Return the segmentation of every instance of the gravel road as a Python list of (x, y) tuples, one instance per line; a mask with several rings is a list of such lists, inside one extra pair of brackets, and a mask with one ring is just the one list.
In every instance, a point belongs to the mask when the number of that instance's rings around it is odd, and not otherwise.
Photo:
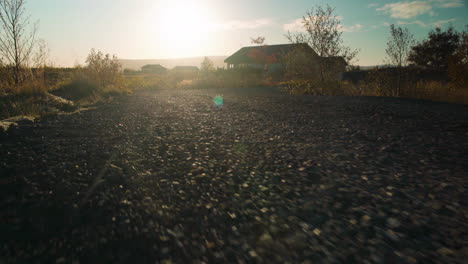
[[(468, 106), (396, 98), (291, 96), (272, 89), (256, 89), (141, 92), (78, 114), (47, 117), (36, 123), (23, 125), (0, 138), (0, 263), (311, 263), (461, 263), (468, 258), (468, 209), (467, 205), (468, 137)], [(224, 107), (215, 108), (212, 99), (217, 94), (224, 96)]]

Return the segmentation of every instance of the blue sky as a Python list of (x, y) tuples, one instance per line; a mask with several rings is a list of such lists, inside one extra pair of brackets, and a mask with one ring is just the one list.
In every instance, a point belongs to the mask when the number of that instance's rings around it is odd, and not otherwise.
[(438, 25), (445, 27), (451, 22), (459, 31), (468, 23), (468, 4), (466, 0), (416, 0), (402, 1), (380, 0), (332, 0), (326, 1), (302, 0), (110, 0), (29, 0), (27, 8), (32, 20), (39, 20), (38, 36), (46, 41), (50, 49), (52, 61), (58, 66), (72, 66), (78, 63), (82, 63), (92, 47), (116, 55), (120, 58), (133, 59), (147, 59), (170, 58), (212, 55), (229, 55), (241, 47), (250, 45), (250, 37), (265, 36), (267, 44), (288, 43), (284, 36), (287, 30), (296, 31), (301, 30), (299, 20), (306, 11), (317, 4), (322, 5), (328, 4), (336, 8), (336, 15), (341, 18), (344, 43), (350, 47), (360, 49), (357, 65), (370, 65), (381, 64), (385, 56), (385, 47), (389, 32), (389, 25), (393, 23), (410, 29), (417, 39), (423, 39), (431, 29)]

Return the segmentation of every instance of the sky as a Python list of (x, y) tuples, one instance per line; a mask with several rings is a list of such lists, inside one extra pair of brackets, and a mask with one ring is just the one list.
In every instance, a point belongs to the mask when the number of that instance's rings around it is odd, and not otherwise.
[(329, 5), (335, 8), (335, 13), (341, 20), (344, 44), (360, 51), (357, 57), (356, 65), (374, 65), (383, 64), (390, 24), (406, 27), (412, 32), (417, 40), (424, 39), (429, 31), (438, 25), (445, 29), (450, 23), (460, 32), (468, 22), (468, 0), (411, 0), (407, 1), (389, 0), (254, 0), (110, 0), (28, 0), (26, 8), (31, 20), (39, 22), (38, 37), (46, 41), (50, 52), (50, 60), (56, 66), (72, 66), (84, 63), (86, 56), (92, 48), (116, 55), (123, 59), (151, 59), (178, 58), (202, 56), (228, 56), (244, 46), (251, 46), (251, 37), (264, 36), (267, 44), (283, 44), (288, 42), (284, 35), (289, 31), (298, 33), (302, 30), (300, 19), (310, 9), (317, 5)]

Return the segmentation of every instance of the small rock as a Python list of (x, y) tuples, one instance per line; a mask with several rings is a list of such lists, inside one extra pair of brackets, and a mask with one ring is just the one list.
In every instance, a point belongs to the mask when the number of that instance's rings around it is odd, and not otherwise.
[(391, 218), (387, 219), (387, 225), (391, 228), (396, 228), (400, 226), (400, 222), (395, 218)]
[(321, 234), (321, 230), (317, 228), (316, 227), (313, 231), (314, 234), (318, 236), (322, 235)]
[(452, 255), (454, 253), (453, 250), (450, 249), (445, 247), (440, 247), (442, 248), (437, 249), (437, 253), (441, 254), (442, 255)]
[(272, 241), (272, 239), (271, 235), (267, 232), (266, 232), (259, 237), (259, 242), (267, 242)]
[(367, 215), (364, 215), (361, 219), (362, 222), (367, 222), (371, 220), (371, 217)]

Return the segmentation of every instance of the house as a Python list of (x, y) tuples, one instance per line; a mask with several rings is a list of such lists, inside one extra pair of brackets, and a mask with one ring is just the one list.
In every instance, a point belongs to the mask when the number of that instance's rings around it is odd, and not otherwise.
[(158, 74), (162, 74), (167, 72), (167, 69), (159, 64), (147, 64), (149, 65), (144, 65), (141, 69), (142, 72), (153, 73)]
[(347, 63), (342, 56), (331, 56), (329, 57), (320, 57), (320, 62), (327, 70), (327, 72), (332, 79), (342, 80), (343, 79), (343, 75), (346, 70)]
[(282, 60), (286, 55), (293, 54), (299, 57), (301, 61), (306, 61), (312, 68), (316, 70), (320, 69), (320, 66), (330, 68), (332, 69), (333, 74), (336, 78), (341, 79), (342, 74), (345, 70), (347, 64), (343, 57), (320, 57), (307, 43), (295, 43), (293, 44), (267, 45), (259, 46), (244, 47), (225, 59), (228, 69), (244, 68), (261, 69), (271, 72), (279, 71), (285, 68), (284, 62)]

